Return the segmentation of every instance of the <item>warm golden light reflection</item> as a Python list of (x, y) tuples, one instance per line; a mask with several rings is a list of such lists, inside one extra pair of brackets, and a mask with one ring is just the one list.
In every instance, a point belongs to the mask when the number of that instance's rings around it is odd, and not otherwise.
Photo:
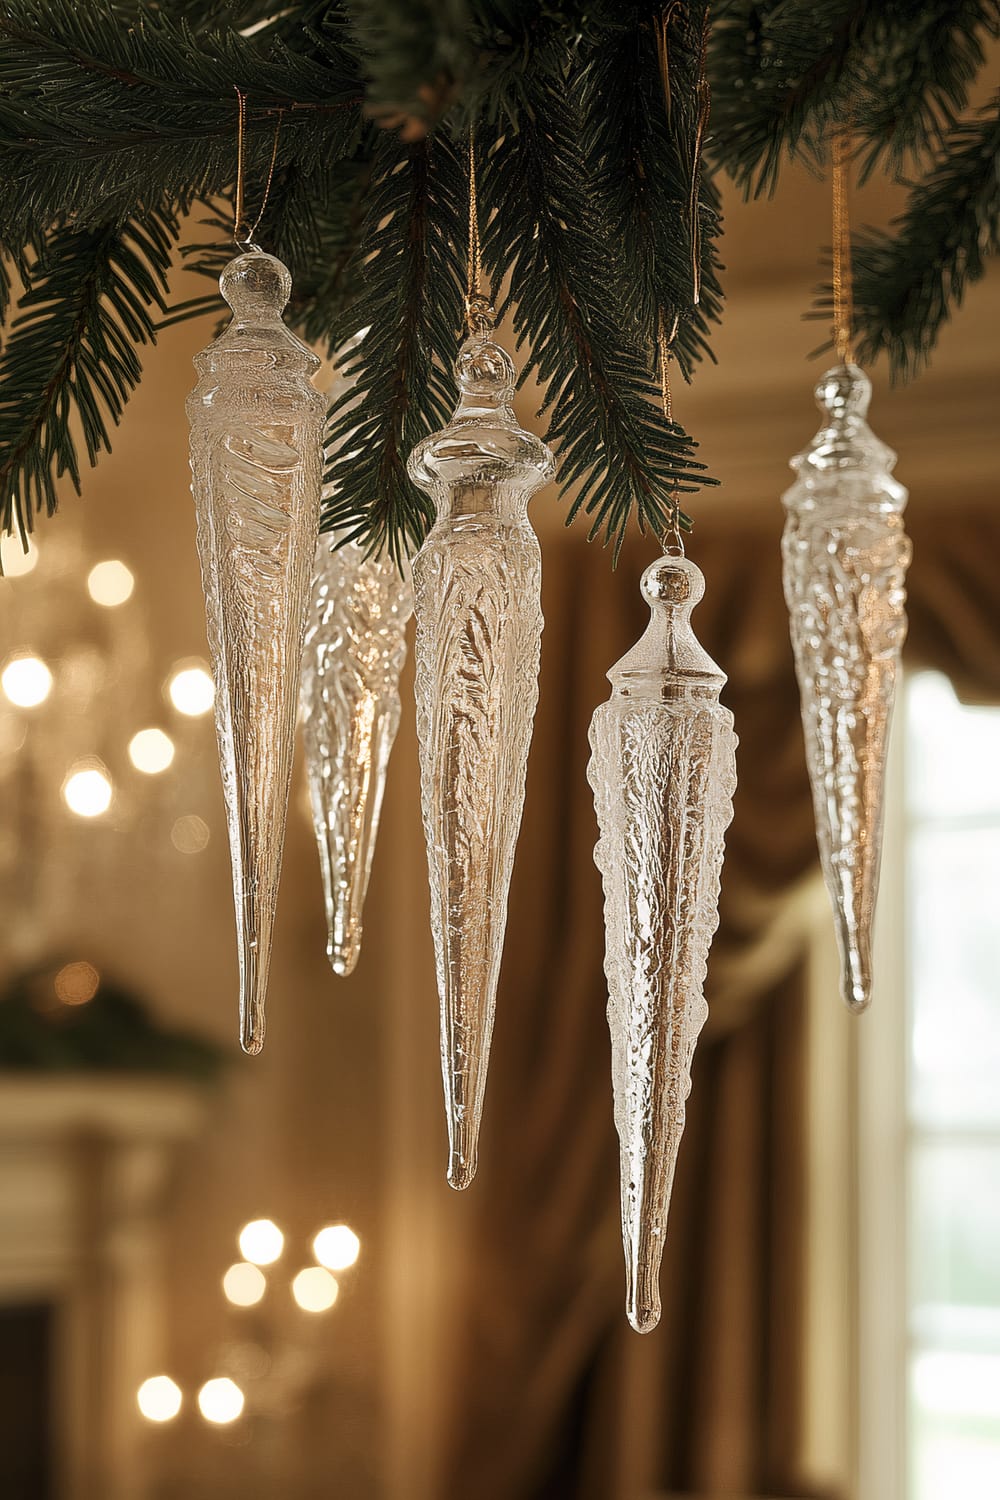
[(329, 1271), (319, 1265), (301, 1270), (295, 1277), (292, 1283), (292, 1292), (294, 1299), (300, 1308), (307, 1312), (318, 1313), (329, 1310), (336, 1302), (339, 1290), (337, 1281)]
[(63, 785), (62, 794), (69, 809), (78, 816), (89, 818), (100, 816), (109, 809), (113, 793), (112, 783), (104, 770), (92, 763), (72, 770)]
[(92, 568), (88, 576), (87, 585), (88, 591), (94, 602), (104, 607), (113, 608), (125, 603), (132, 595), (135, 583), (134, 576), (125, 564), (118, 560), (107, 560), (99, 563)]
[(48, 697), (52, 687), (52, 674), (44, 662), (36, 656), (26, 653), (11, 657), (0, 675), (0, 685), (9, 701), (17, 707), (28, 708), (39, 706)]
[(313, 1242), (313, 1251), (318, 1262), (331, 1271), (341, 1271), (349, 1268), (355, 1264), (360, 1252), (360, 1239), (346, 1224), (337, 1224), (325, 1227), (319, 1231)]
[(59, 970), (54, 981), (54, 986), (57, 997), (65, 1005), (81, 1005), (90, 1001), (97, 992), (100, 981), (99, 973), (91, 963), (82, 960), (69, 963)]
[(149, 728), (136, 733), (129, 742), (128, 751), (132, 763), (139, 771), (151, 775), (158, 774), (170, 767), (175, 755), (173, 742), (166, 733), (157, 728)]
[(168, 693), (173, 706), (182, 714), (193, 717), (207, 713), (214, 704), (214, 687), (211, 675), (203, 665), (189, 665), (175, 670), (168, 681)]
[(160, 1375), (147, 1379), (139, 1388), (137, 1394), (137, 1403), (142, 1416), (151, 1422), (160, 1423), (170, 1421), (178, 1415), (182, 1404), (182, 1393), (177, 1384), (168, 1376)]
[(198, 1392), (198, 1405), (203, 1417), (208, 1421), (220, 1425), (228, 1424), (238, 1419), (243, 1410), (245, 1400), (243, 1392), (235, 1382), (224, 1376), (207, 1381)]
[(264, 1296), (267, 1285), (266, 1278), (257, 1265), (245, 1261), (232, 1264), (224, 1274), (222, 1283), (224, 1293), (228, 1301), (237, 1306), (246, 1307), (256, 1305)]
[(210, 838), (210, 831), (206, 822), (197, 814), (186, 814), (176, 819), (171, 830), (171, 841), (176, 849), (183, 854), (194, 854), (200, 852), (206, 848)]
[(239, 1248), (245, 1260), (259, 1266), (272, 1264), (280, 1258), (284, 1247), (284, 1236), (276, 1224), (270, 1219), (262, 1219), (248, 1222), (239, 1233)]
[(25, 575), (31, 572), (38, 563), (38, 547), (30, 537), (27, 542), (27, 550), (23, 547), (20, 537), (12, 535), (5, 535), (0, 538), (0, 569), (5, 577), (12, 578)]

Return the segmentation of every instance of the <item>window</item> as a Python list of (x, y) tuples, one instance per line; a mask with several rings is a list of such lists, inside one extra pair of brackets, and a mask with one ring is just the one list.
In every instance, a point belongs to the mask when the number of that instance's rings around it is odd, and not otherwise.
[(960, 705), (947, 679), (935, 673), (919, 673), (907, 681), (903, 696), (902, 961), (905, 1001), (899, 1012), (905, 1027), (907, 1057), (904, 1077), (906, 1222), (906, 1500), (996, 1500), (1000, 1493), (1000, 709)]

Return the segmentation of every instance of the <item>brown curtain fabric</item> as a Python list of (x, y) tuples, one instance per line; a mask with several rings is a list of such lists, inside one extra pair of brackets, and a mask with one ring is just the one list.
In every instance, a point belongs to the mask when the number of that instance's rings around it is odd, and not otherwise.
[[(636, 584), (650, 548), (627, 546), (615, 575), (606, 554), (570, 537), (546, 556), (542, 691), (512, 897), (479, 1178), (470, 1195), (466, 1281), (454, 1290), (460, 1347), (448, 1407), (454, 1415), (441, 1500), (638, 1500), (651, 1492), (800, 1496), (805, 1144), (804, 1014), (805, 900), (816, 880), (816, 849), (780, 573), (780, 516), (703, 531), (692, 549), (709, 585), (695, 618), (699, 638), (730, 675), (726, 693), (740, 737), (739, 784), (723, 879), (722, 916), (709, 971), (710, 1018), (697, 1053), (662, 1273), (663, 1315), (659, 1329), (642, 1340), (625, 1323), (603, 960), (602, 896), (591, 853), (597, 829), (585, 776), (589, 714), (608, 692), (603, 673), (635, 639), (648, 618)], [(941, 531), (911, 520), (918, 561), (911, 570), (911, 655), (948, 672), (966, 695), (1000, 697), (1000, 616), (993, 568), (1000, 553), (1000, 520), (983, 515)]]

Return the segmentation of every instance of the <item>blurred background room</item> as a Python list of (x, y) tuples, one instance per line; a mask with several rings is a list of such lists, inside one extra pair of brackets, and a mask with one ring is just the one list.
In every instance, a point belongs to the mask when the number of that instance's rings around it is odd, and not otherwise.
[[(244, 1057), (236, 1044), (232, 896), (188, 467), (184, 403), (211, 318), (166, 329), (108, 455), (35, 531), (28, 554), (6, 539), (0, 602), (0, 1489), (4, 1500), (895, 1500), (994, 1500), (1000, 1493), (1000, 606), (996, 453), (1000, 279), (988, 279), (945, 330), (930, 370), (904, 387), (874, 370), (877, 433), (898, 453), (913, 549), (904, 684), (894, 724), (874, 1006), (860, 1018), (840, 1006), (832, 925), (818, 861), (779, 557), (788, 461), (814, 435), (817, 327), (804, 320), (829, 232), (829, 184), (790, 167), (774, 200), (749, 203), (725, 187), (726, 312), (711, 364), (674, 398), (721, 488), (699, 497), (690, 552), (711, 583), (695, 619), (701, 641), (729, 676), (723, 699), (737, 720), (739, 780), (707, 987), (710, 1016), (697, 1051), (662, 1271), (663, 1321), (643, 1339), (624, 1320), (616, 1135), (611, 1110), (601, 894), (585, 733), (609, 666), (634, 642), (647, 617), (637, 584), (651, 544), (629, 539), (615, 569), (544, 491), (532, 505), (544, 557), (541, 693), (512, 892), (478, 1180), (461, 1196), (446, 1185), (435, 991), (409, 661), (357, 971), (337, 979), (326, 962), (322, 892), (302, 766), (293, 783), (271, 977), (267, 1047)], [(898, 191), (874, 180), (857, 194), (857, 222), (888, 223)], [(530, 427), (539, 400), (526, 390), (517, 414)]]

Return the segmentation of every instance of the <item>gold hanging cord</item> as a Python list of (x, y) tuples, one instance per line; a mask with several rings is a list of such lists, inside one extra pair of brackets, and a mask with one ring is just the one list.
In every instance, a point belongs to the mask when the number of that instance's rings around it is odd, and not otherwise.
[(262, 200), (258, 214), (252, 225), (248, 224), (245, 214), (245, 152), (246, 130), (246, 95), (234, 84), (238, 105), (237, 158), (234, 210), (233, 238), (238, 248), (246, 250), (259, 250), (253, 239), (265, 212), (272, 184), (278, 151), (283, 114), (283, 110), (278, 113), (270, 162)]
[(468, 165), (469, 190), (468, 258), (467, 265), (466, 320), (468, 334), (484, 333), (493, 327), (494, 311), (489, 294), (483, 290), (482, 253), (479, 226), (475, 125), (472, 121), (469, 128)]
[(844, 364), (853, 363), (853, 284), (848, 194), (848, 178), (851, 149), (851, 135), (849, 123), (835, 128), (832, 143), (833, 260), (833, 290), (834, 340), (838, 359)]

